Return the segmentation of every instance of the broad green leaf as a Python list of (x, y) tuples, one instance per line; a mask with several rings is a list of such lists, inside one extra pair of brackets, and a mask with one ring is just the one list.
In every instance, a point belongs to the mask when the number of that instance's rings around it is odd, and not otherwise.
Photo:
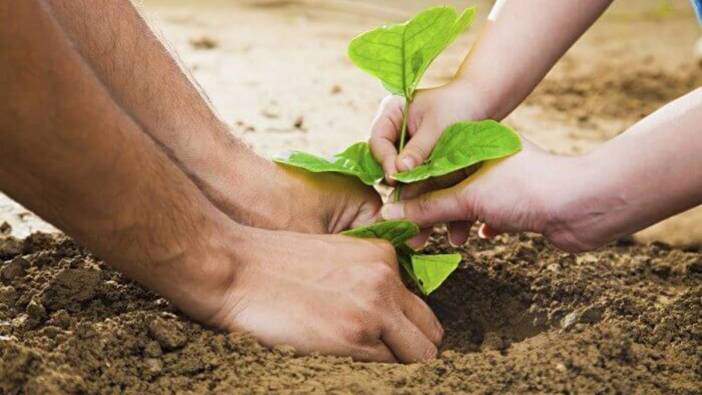
[(444, 175), (486, 160), (495, 159), (513, 154), (521, 150), (521, 141), (519, 136), (510, 128), (492, 120), (487, 120), (476, 122), (461, 122), (454, 124), (446, 129), (441, 136), (426, 163), (408, 171), (395, 174), (392, 178), (404, 183), (410, 183)]
[(442, 255), (413, 255), (411, 258), (412, 271), (412, 275), (424, 295), (428, 295), (439, 287), (458, 266), (462, 258), (460, 254), (444, 254)]
[(360, 238), (375, 238), (387, 240), (396, 248), (402, 246), (404, 242), (418, 234), (419, 230), (418, 226), (413, 222), (404, 220), (399, 220), (395, 221), (387, 221), (378, 223), (341, 232), (341, 234)]
[(360, 35), (353, 39), (349, 46), (349, 56), (353, 63), (363, 70), (380, 79), (385, 87), (392, 93), (411, 100), (421, 78), (434, 59), (451, 43), (468, 28), (474, 19), (475, 8), (467, 8), (460, 14), (452, 7), (434, 7), (420, 13), (410, 20), (402, 24), (386, 25)]
[(373, 185), (380, 182), (384, 177), (384, 173), (382, 167), (374, 158), (367, 143), (360, 142), (352, 145), (342, 152), (328, 159), (322, 158), (314, 155), (299, 151), (292, 151), (272, 158), (275, 162), (304, 169), (308, 171), (317, 173), (322, 172), (334, 172), (354, 176), (358, 178), (367, 185)]

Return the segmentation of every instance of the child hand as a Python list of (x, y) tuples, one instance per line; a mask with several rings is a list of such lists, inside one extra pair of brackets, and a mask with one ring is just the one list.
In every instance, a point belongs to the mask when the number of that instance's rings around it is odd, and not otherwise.
[[(400, 136), (403, 117), (404, 99), (397, 96), (388, 96), (383, 100), (372, 125), (370, 146), (374, 156), (382, 164), (388, 185), (396, 185), (391, 176), (398, 172), (411, 169), (426, 161), (443, 131), (452, 124), (460, 121), (485, 119), (488, 114), (481, 107), (482, 101), (477, 98), (476, 90), (464, 84), (455, 81), (442, 87), (430, 89), (418, 90), (409, 110), (407, 142), (403, 151), (398, 155), (396, 147)], [(465, 179), (464, 171), (456, 174), (403, 189), (402, 198), (407, 199), (441, 185), (441, 189)], [(465, 243), (470, 225), (461, 220), (448, 223), (449, 240), (454, 246)], [(412, 248), (419, 249), (424, 245), (431, 232), (431, 227), (422, 229), (420, 235), (407, 242)]]
[(585, 196), (581, 193), (582, 181), (576, 177), (586, 173), (581, 159), (550, 154), (523, 139), (523, 151), (504, 159), (485, 162), (479, 169), (465, 179), (465, 175), (456, 174), (405, 187), (407, 196), (418, 196), (410, 199), (384, 205), (381, 214), (385, 220), (405, 218), (415, 222), (422, 228), (427, 228), (439, 223), (454, 221), (463, 221), (465, 229), (459, 234), (455, 228), (451, 237), (452, 244), (463, 244), (467, 239), (468, 231), (474, 222), (479, 221), (487, 225), (479, 232), (484, 236), (491, 236), (499, 233), (529, 231), (543, 234), (556, 246), (567, 251), (579, 251), (593, 249), (606, 240), (596, 240), (595, 236), (588, 234), (587, 227), (579, 230), (572, 224), (584, 222), (571, 220), (579, 216), (574, 214), (587, 212), (587, 207), (579, 207), (579, 196)]
[(403, 119), (404, 98), (396, 96), (388, 96), (382, 101), (378, 112), (371, 126), (371, 137), (369, 143), (374, 156), (382, 165), (386, 175), (387, 182), (391, 185), (396, 184), (391, 176), (400, 171), (409, 170), (423, 163), (428, 157), (444, 129), (455, 122), (485, 119), (486, 115), (481, 109), (474, 90), (454, 82), (438, 88), (419, 90), (410, 106), (407, 122), (407, 140), (404, 150), (398, 154), (397, 147), (400, 136)]

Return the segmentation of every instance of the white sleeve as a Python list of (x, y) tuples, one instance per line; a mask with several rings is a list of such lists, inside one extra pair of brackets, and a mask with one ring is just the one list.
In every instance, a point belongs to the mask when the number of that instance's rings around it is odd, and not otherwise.
[(490, 12), (487, 19), (494, 22), (497, 18), (506, 0), (496, 0), (496, 1)]

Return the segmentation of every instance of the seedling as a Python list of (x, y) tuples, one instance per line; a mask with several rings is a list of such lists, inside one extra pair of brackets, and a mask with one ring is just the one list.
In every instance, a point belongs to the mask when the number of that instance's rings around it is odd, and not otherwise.
[[(475, 9), (470, 7), (459, 14), (451, 7), (435, 7), (423, 11), (410, 20), (402, 24), (386, 25), (360, 35), (351, 41), (348, 53), (353, 63), (363, 70), (378, 78), (389, 92), (405, 98), (404, 115), (398, 147), (400, 152), (404, 147), (407, 131), (407, 116), (417, 87), (423, 75), (434, 59), (452, 42), (467, 29), (474, 19)], [(392, 177), (399, 182), (393, 198), (398, 201), (401, 184), (412, 183), (448, 174), (487, 160), (501, 158), (517, 152), (521, 149), (521, 142), (518, 135), (511, 129), (495, 121), (487, 120), (478, 122), (459, 122), (448, 127), (441, 136), (427, 161), (413, 170), (397, 173)], [(387, 221), (342, 232), (346, 235), (364, 238), (380, 238), (390, 241), (396, 249), (400, 263), (425, 296), (436, 290), (459, 265), (461, 258), (460, 254), (431, 255), (418, 255), (404, 243), (419, 233), (419, 226), (409, 221)], [(367, 185), (376, 185), (384, 179), (383, 167), (374, 159), (367, 143), (357, 143), (330, 158), (323, 158), (299, 151), (293, 151), (273, 159), (279, 163), (304, 169), (311, 172), (334, 172), (356, 177)]]

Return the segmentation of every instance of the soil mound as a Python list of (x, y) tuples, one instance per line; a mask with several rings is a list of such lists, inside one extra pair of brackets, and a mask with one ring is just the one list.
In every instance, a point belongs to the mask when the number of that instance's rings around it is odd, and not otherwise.
[[(214, 332), (188, 320), (162, 299), (116, 273), (65, 236), (36, 233), (23, 240), (4, 238), (1, 245), (0, 288), (0, 393), (250, 393), (254, 392), (421, 393), (567, 392), (699, 394), (702, 378), (702, 254), (672, 249), (663, 244), (641, 245), (620, 243), (593, 253), (575, 256), (552, 249), (540, 238), (502, 236), (492, 242), (472, 238), (463, 253), (463, 265), (445, 286), (428, 299), (447, 330), (440, 358), (425, 364), (404, 365), (357, 363), (345, 358), (318, 356), (296, 357), (288, 346), (267, 350), (246, 334)], [(448, 251), (443, 235), (433, 239), (431, 251)]]

